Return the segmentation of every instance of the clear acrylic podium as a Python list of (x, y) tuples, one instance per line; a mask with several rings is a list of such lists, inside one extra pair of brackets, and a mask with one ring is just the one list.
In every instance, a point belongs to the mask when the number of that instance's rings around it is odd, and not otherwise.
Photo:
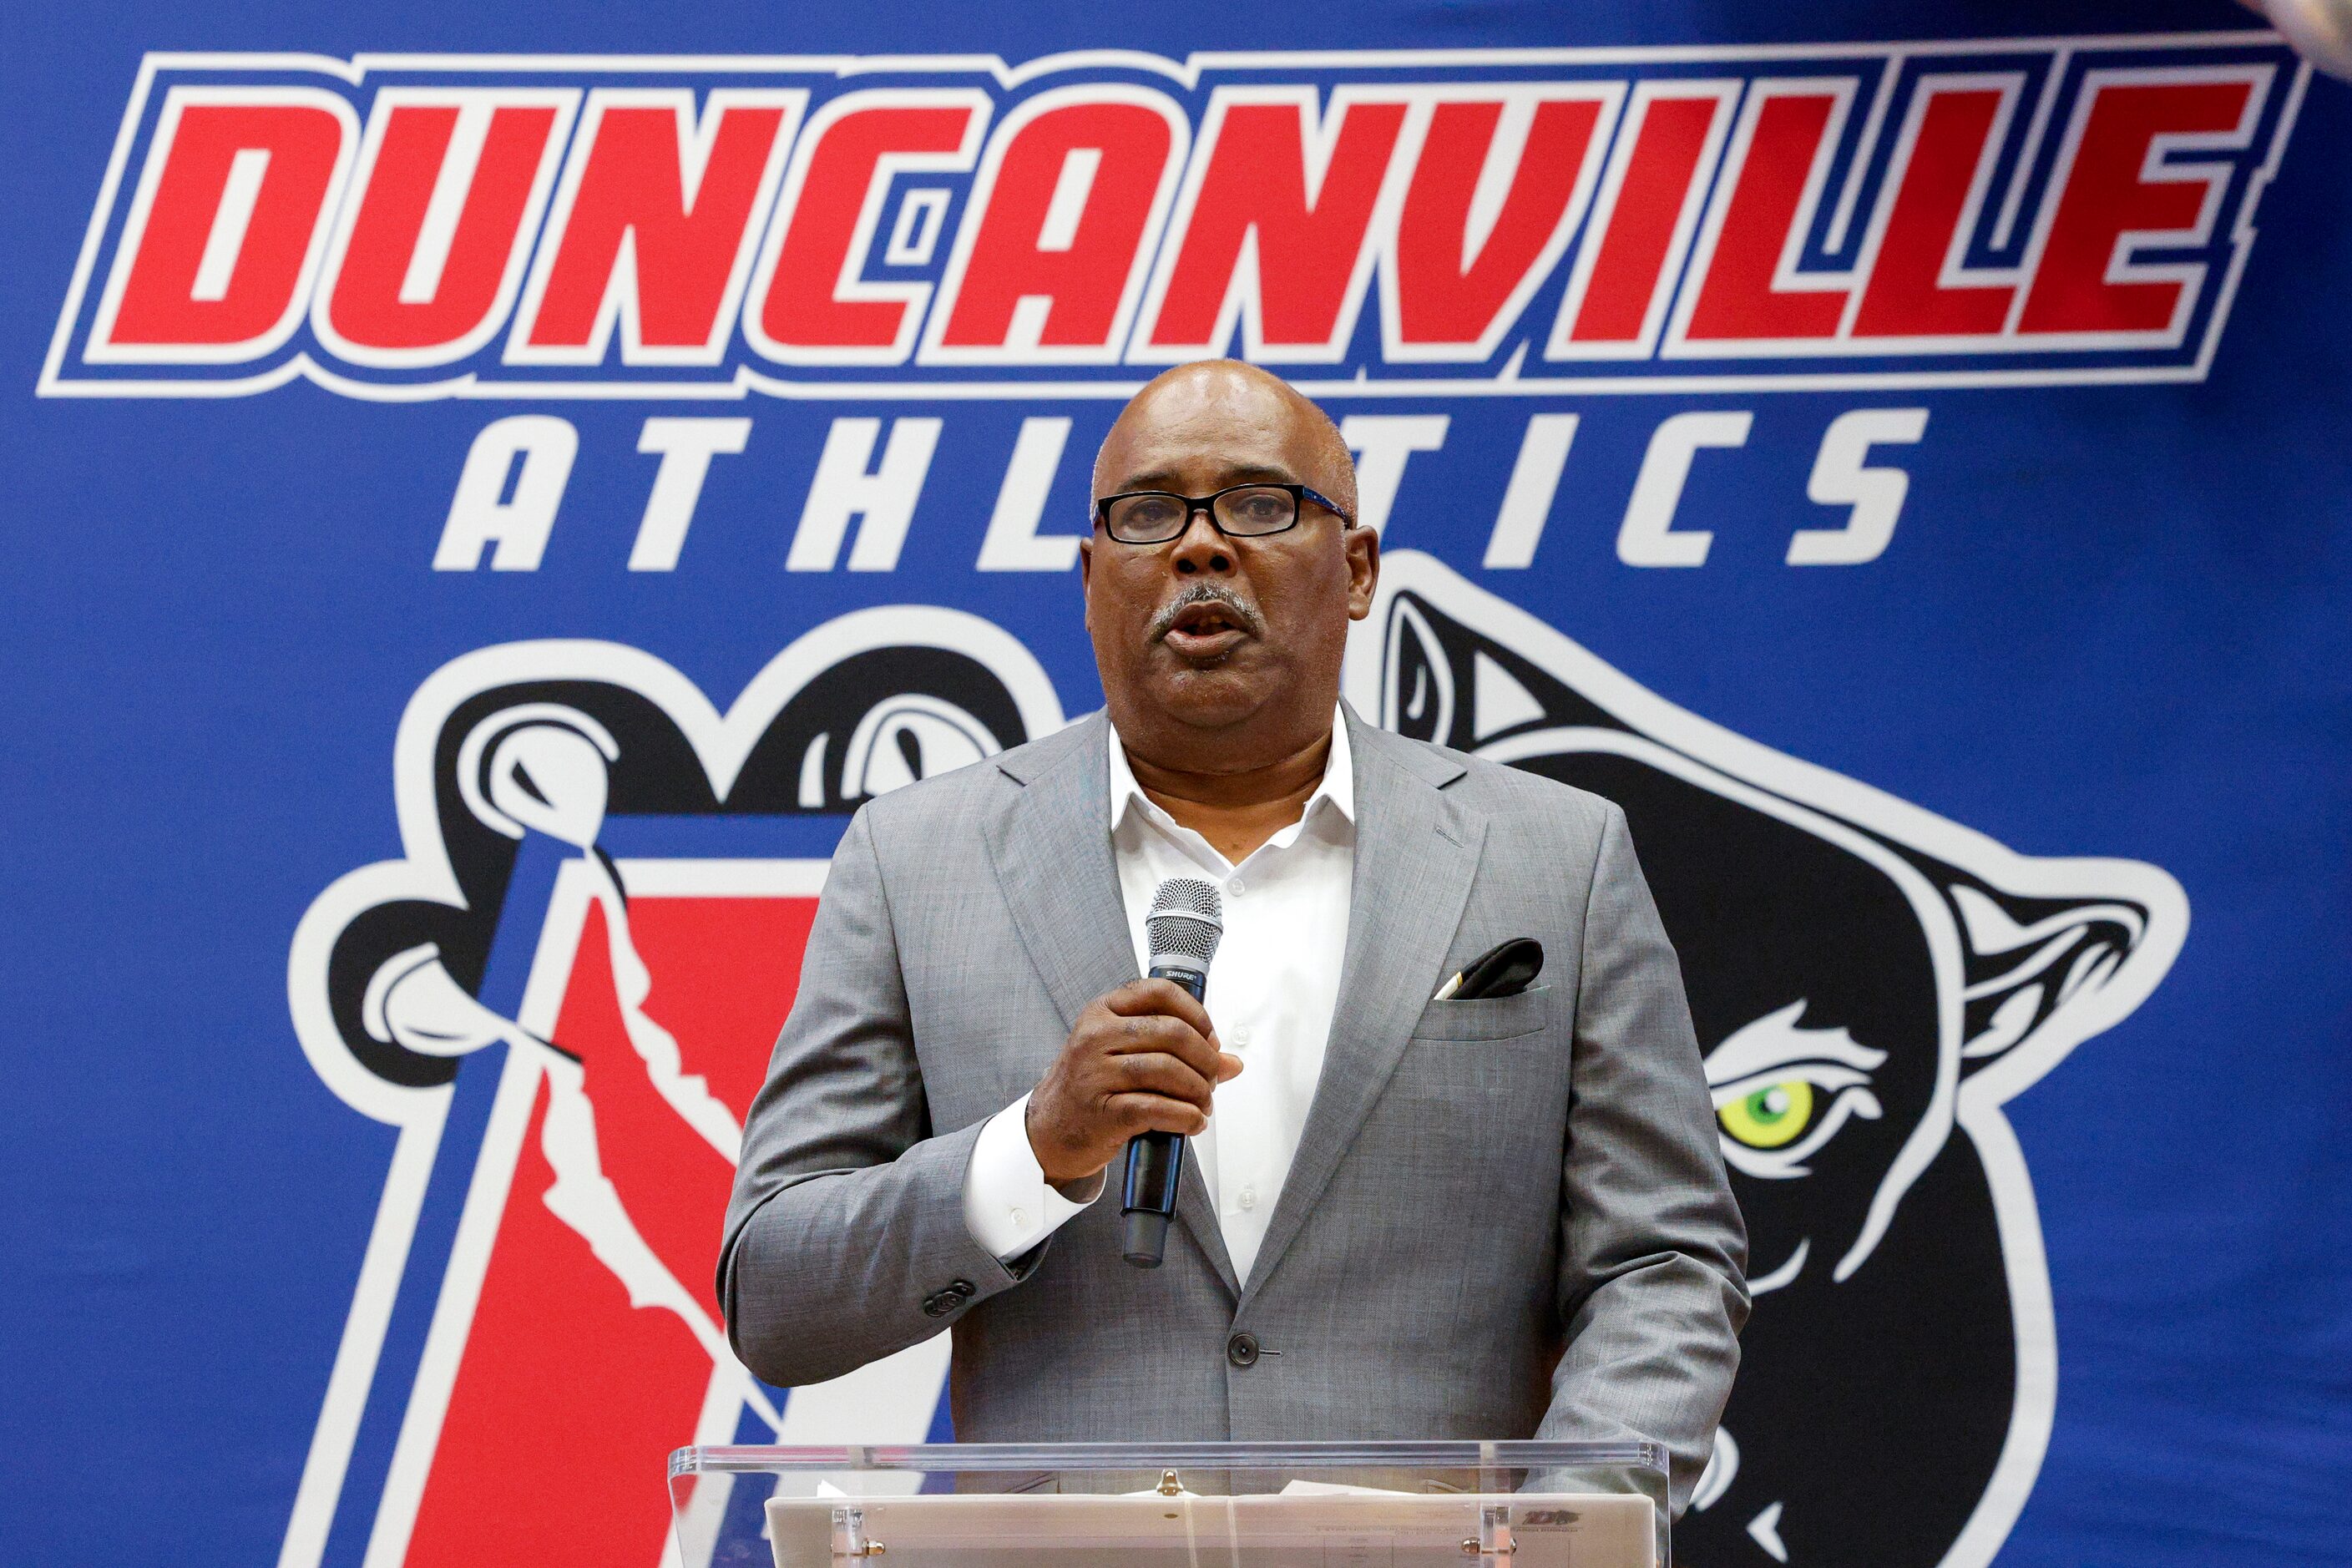
[(1656, 1568), (1668, 1563), (1665, 1451), (1659, 1445), (1458, 1441), (1452, 1443), (953, 1445), (827, 1447), (694, 1447), (672, 1455), (669, 1482), (679, 1568)]

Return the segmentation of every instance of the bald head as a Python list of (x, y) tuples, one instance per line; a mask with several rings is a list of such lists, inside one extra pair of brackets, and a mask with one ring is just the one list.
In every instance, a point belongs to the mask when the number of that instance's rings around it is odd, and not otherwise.
[[(1292, 478), (1337, 500), (1351, 520), (1357, 513), (1356, 475), (1350, 452), (1337, 426), (1318, 405), (1276, 375), (1242, 361), (1209, 360), (1176, 366), (1155, 377), (1127, 404), (1099, 448), (1093, 473), (1094, 497), (1136, 489), (1159, 488), (1165, 474), (1135, 467), (1154, 460), (1138, 450), (1223, 439), (1223, 432), (1275, 438), (1271, 444), (1287, 449), (1300, 468)], [(1150, 482), (1135, 482), (1135, 473), (1153, 471)]]
[(1213, 360), (1178, 367), (1153, 379), (1121, 412), (1103, 443), (1093, 475), (1095, 499), (1150, 490), (1198, 500), (1247, 486), (1303, 487), (1326, 501), (1302, 496), (1289, 525), (1272, 532), (1230, 532), (1206, 505), (1191, 510), (1177, 537), (1139, 543), (1114, 537), (1101, 525), (1080, 545), (1088, 625), (1111, 718), (1132, 760), (1198, 776), (1250, 774), (1279, 759), (1310, 755), (1329, 735), (1349, 624), (1368, 614), (1377, 577), (1378, 536), (1350, 523), (1358, 503), (1354, 468), (1340, 432), (1316, 405), (1276, 376), (1243, 363)]

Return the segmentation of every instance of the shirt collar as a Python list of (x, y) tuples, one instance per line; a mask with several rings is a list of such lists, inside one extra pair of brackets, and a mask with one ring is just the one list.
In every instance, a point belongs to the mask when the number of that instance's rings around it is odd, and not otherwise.
[[(1352, 824), (1354, 820), (1352, 759), (1344, 709), (1335, 706), (1330, 746), (1324, 777), (1301, 811), (1299, 822), (1308, 821), (1327, 804)], [(1116, 831), (1130, 809), (1138, 809), (1173, 826), (1172, 819), (1145, 795), (1132, 774), (1124, 746), (1114, 726), (1107, 721), (1110, 826)]]

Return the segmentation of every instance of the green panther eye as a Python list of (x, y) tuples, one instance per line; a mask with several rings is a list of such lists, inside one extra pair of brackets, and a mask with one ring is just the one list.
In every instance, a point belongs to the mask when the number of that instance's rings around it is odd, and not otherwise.
[(1806, 1129), (1814, 1116), (1814, 1085), (1802, 1079), (1790, 1079), (1770, 1084), (1718, 1107), (1718, 1120), (1725, 1131), (1740, 1143), (1758, 1149), (1778, 1148), (1794, 1142)]

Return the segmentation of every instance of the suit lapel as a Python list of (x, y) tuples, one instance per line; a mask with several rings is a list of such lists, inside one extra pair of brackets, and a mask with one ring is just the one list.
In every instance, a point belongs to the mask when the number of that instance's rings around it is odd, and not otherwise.
[(1097, 995), (1138, 976), (1108, 827), (1107, 718), (1098, 713), (1070, 726), (1040, 746), (998, 759), (1000, 768), (1024, 785), (990, 826), (989, 844), (1001, 887), (1024, 948), (1045, 983), (1066, 1029)]
[[(1109, 832), (1107, 717), (1098, 711), (1041, 743), (997, 760), (1003, 771), (1024, 785), (987, 831), (992, 858), (1015, 928), (1066, 1029), (1097, 996), (1139, 976)], [(1180, 1186), (1178, 1217), (1191, 1230), (1230, 1292), (1238, 1297), (1240, 1287), (1196, 1168)], [(1121, 1166), (1113, 1163), (1105, 1200), (1115, 1207)]]
[(1401, 1058), (1414, 1026), (1443, 975), (1439, 973), (1465, 906), (1484, 837), (1486, 818), (1456, 803), (1440, 787), (1464, 772), (1458, 764), (1365, 724), (1348, 710), (1357, 806), (1357, 837), (1349, 925), (1339, 996), (1318, 1088), (1276, 1208), (1255, 1264), (1243, 1304), (1261, 1287), (1301, 1229)]
[[(1178, 1193), (1178, 1219), (1194, 1237), (1230, 1295), (1237, 1300), (1241, 1293), (1240, 1284), (1222, 1236), (1222, 1227), (1211, 1202), (1197, 1154), (1189, 1149), (1185, 1173)], [(1105, 1199), (1115, 1205), (1122, 1164), (1115, 1162), (1108, 1177), (1112, 1188)]]

